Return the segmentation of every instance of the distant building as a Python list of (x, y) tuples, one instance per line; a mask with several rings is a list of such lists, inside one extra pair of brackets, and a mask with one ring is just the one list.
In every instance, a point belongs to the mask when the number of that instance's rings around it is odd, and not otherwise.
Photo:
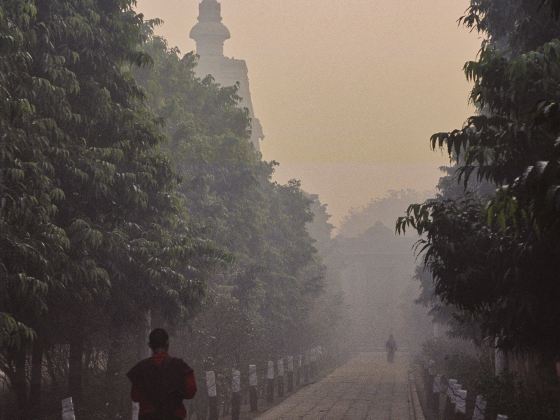
[(251, 141), (257, 150), (260, 150), (260, 142), (264, 137), (262, 127), (259, 121), (255, 116), (250, 91), (247, 65), (245, 61), (224, 56), (224, 42), (231, 37), (229, 30), (222, 22), (221, 5), (217, 0), (203, 0), (200, 4), (198, 22), (191, 30), (190, 36), (196, 43), (197, 54), (199, 55), (199, 63), (195, 73), (201, 78), (212, 75), (216, 81), (223, 86), (232, 86), (239, 82), (239, 95), (242, 99), (241, 105), (248, 109), (252, 122), (252, 132)]

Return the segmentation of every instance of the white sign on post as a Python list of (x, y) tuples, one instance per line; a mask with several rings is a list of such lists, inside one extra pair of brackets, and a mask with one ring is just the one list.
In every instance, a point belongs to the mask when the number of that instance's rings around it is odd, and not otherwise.
[(472, 420), (484, 420), (485, 416), (487, 403), (485, 399), (484, 399), (482, 395), (477, 395), (475, 402), (474, 410)]
[(75, 416), (73, 402), (72, 397), (68, 397), (70, 398), (63, 399), (62, 402), (62, 420), (75, 420)]
[(292, 356), (288, 356), (287, 359), (287, 368), (288, 372), (293, 372), (294, 370), (294, 357)]
[(135, 402), (133, 402), (132, 405), (132, 420), (138, 420), (139, 418), (139, 403)]
[(232, 392), (235, 393), (239, 393), (241, 390), (241, 373), (240, 371), (236, 369), (232, 369)]
[(257, 370), (256, 365), (252, 364), (254, 365), (249, 365), (249, 385), (253, 387), (256, 387), (258, 382), (257, 381)]
[(214, 371), (207, 371), (206, 374), (206, 381), (208, 393), (208, 396), (212, 398), (217, 396), (216, 380), (215, 373)]
[(277, 363), (278, 373), (279, 378), (284, 376), (284, 364), (283, 359), (279, 359)]
[(274, 379), (274, 365), (273, 361), (268, 361), (267, 378), (268, 379)]

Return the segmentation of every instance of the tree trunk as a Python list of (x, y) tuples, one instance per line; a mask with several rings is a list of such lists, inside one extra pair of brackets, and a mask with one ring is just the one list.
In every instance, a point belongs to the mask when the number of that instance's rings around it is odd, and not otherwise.
[(41, 399), (42, 377), (43, 353), (43, 344), (38, 340), (36, 340), (33, 345), (32, 354), (31, 379), (30, 394), (30, 405), (31, 415), (33, 419), (37, 419), (40, 417), (41, 409)]
[(148, 310), (145, 314), (144, 318), (144, 322), (140, 324), (138, 328), (137, 341), (137, 353), (136, 351), (137, 359), (140, 360), (146, 358), (150, 356), (150, 350), (148, 346), (148, 338), (151, 331), (151, 311)]
[(18, 420), (26, 420), (29, 418), (28, 407), (27, 384), (26, 371), (26, 361), (27, 355), (25, 350), (19, 350), (16, 355), (15, 360), (14, 390), (16, 394), (18, 413)]
[(70, 343), (69, 366), (69, 378), (68, 387), (69, 394), (73, 399), (74, 403), (80, 402), (82, 397), (82, 384), (83, 380), (82, 375), (83, 372), (82, 365), (84, 347), (83, 338), (80, 334), (78, 334), (72, 338)]
[(46, 365), (52, 387), (58, 391), (59, 385), (54, 364), (51, 356), (50, 352), (46, 352), (45, 357), (46, 361)]
[(122, 401), (123, 397), (120, 386), (125, 379), (124, 375), (126, 371), (123, 362), (123, 353), (126, 351), (123, 338), (124, 334), (123, 327), (116, 322), (114, 320), (109, 331), (110, 346), (108, 351), (105, 392), (107, 393), (106, 398), (107, 403), (106, 408), (108, 418), (122, 408)]

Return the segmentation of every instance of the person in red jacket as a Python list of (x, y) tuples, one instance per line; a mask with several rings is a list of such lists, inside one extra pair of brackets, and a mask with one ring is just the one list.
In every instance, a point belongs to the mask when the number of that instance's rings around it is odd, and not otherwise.
[(168, 352), (169, 346), (169, 336), (165, 330), (158, 328), (151, 332), (149, 338), (149, 346), (152, 351), (152, 356), (136, 364), (127, 374), (132, 384), (131, 395), (132, 401), (139, 403), (139, 420), (181, 420), (186, 419), (187, 413), (183, 403), (183, 399), (191, 399), (195, 396), (197, 389), (194, 372), (183, 360), (169, 356)]

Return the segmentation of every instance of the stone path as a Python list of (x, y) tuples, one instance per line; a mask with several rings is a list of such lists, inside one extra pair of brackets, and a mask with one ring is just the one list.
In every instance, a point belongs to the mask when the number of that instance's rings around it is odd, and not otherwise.
[(317, 420), (357, 420), (361, 419), (376, 420), (412, 420), (409, 415), (408, 392), (408, 378), (407, 374), (408, 362), (404, 354), (397, 354), (395, 362), (391, 364), (387, 364), (385, 353), (361, 353), (320, 381), (303, 388), (280, 404), (261, 415), (258, 420), (296, 419)]

